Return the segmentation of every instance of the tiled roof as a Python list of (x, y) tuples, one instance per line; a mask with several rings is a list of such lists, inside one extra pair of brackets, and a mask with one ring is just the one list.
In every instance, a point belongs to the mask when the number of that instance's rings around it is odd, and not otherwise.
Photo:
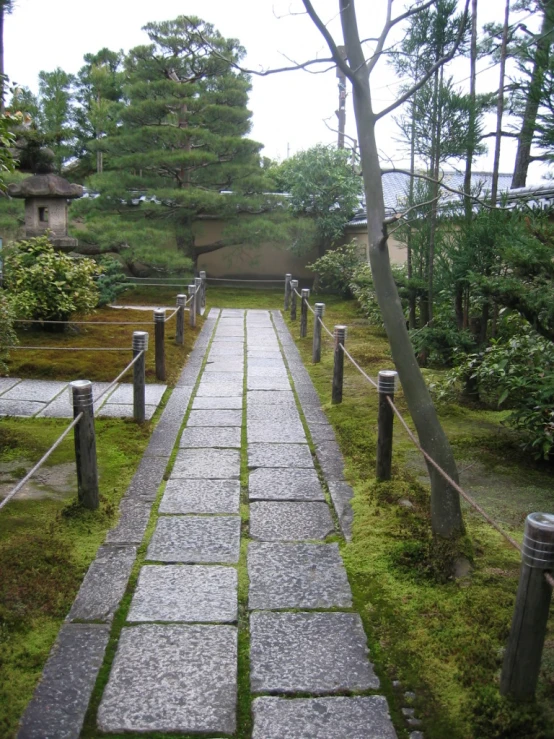
[[(537, 205), (544, 208), (554, 203), (554, 185), (545, 184), (515, 189), (510, 189), (512, 174), (499, 174), (498, 193), (507, 197), (509, 201), (524, 200), (530, 205)], [(409, 185), (410, 176), (400, 172), (387, 172), (382, 174), (382, 181), (386, 215), (390, 216), (405, 211)], [(472, 172), (472, 191), (476, 197), (483, 197), (490, 191), (492, 183), (492, 172)], [(444, 172), (442, 177), (445, 185), (457, 190), (463, 190), (464, 178), (463, 173), (453, 172)], [(365, 202), (362, 202), (360, 210), (349, 223), (350, 226), (362, 226), (367, 225)], [(443, 188), (440, 205), (456, 203), (460, 196)]]

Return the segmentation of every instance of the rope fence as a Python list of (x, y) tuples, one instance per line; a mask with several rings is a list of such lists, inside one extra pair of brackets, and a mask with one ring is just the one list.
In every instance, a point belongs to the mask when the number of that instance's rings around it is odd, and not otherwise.
[(379, 394), (378, 428), (376, 474), (378, 480), (390, 480), (392, 472), (393, 419), (395, 415), (411, 441), (431, 467), (492, 527), (521, 555), (522, 560), (518, 591), (509, 640), (505, 654), (500, 686), (501, 693), (517, 700), (527, 700), (534, 696), (538, 679), (554, 580), (554, 514), (530, 513), (526, 519), (522, 546), (496, 522), (469, 493), (464, 490), (431, 456), (422, 446), (394, 401), (397, 371), (381, 370), (377, 381), (370, 377), (345, 347), (347, 326), (336, 325), (333, 332), (326, 326), (322, 318), (325, 308), (324, 303), (315, 303), (315, 309), (309, 306), (309, 289), (297, 290), (298, 282), (287, 275), (285, 282), (285, 310), (290, 309), (290, 320), (296, 320), (297, 299), (301, 300), (300, 338), (307, 336), (307, 312), (314, 314), (312, 362), (317, 363), (321, 357), (321, 328), (334, 341), (334, 361), (332, 385), (332, 400), (333, 404), (342, 402), (344, 356), (352, 365)]

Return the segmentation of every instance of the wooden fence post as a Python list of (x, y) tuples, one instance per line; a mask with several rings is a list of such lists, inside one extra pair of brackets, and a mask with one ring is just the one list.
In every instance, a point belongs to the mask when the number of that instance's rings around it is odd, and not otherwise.
[(376, 477), (379, 481), (391, 480), (392, 453), (393, 439), (393, 427), (394, 413), (386, 397), (394, 399), (397, 372), (390, 370), (384, 370), (379, 372), (378, 377), (378, 391), (379, 395), (378, 412), (378, 431), (377, 444)]
[(154, 312), (155, 349), (155, 359), (156, 379), (158, 380), (165, 381), (166, 377), (165, 358), (165, 309), (161, 308), (156, 308)]
[(202, 315), (205, 310), (206, 304), (206, 300), (207, 280), (206, 271), (200, 271), (199, 275), (202, 281), (201, 296), (201, 307)]
[(342, 402), (343, 392), (344, 354), (340, 346), (345, 344), (347, 328), (345, 325), (336, 325), (334, 328), (334, 366), (332, 384), (332, 404), (339, 404)]
[(298, 286), (298, 280), (291, 280), (290, 284), (291, 288), (291, 301), (290, 316), (291, 320), (296, 320), (297, 316), (297, 298), (296, 289)]
[(504, 658), (500, 684), (500, 693), (518, 701), (531, 700), (534, 695), (539, 675), (542, 652), (545, 638), (552, 591), (544, 576), (545, 572), (554, 570), (554, 514), (532, 513), (527, 516), (522, 547), (522, 561), (519, 582), (510, 634)]
[(196, 285), (191, 283), (188, 287), (189, 305), (189, 319), (191, 328), (195, 328), (196, 324)]
[(289, 310), (291, 293), (291, 284), (290, 286), (292, 276), (289, 272), (285, 276), (285, 283), (284, 306), (285, 311)]
[(314, 319), (313, 339), (312, 356), (312, 363), (319, 363), (321, 359), (321, 334), (322, 328), (320, 320), (323, 316), (325, 311), (325, 303), (316, 303), (314, 307), (315, 312)]
[(186, 294), (178, 294), (176, 300), (178, 308), (176, 318), (176, 333), (175, 340), (177, 345), (183, 346), (185, 338), (185, 316)]
[(93, 402), (92, 382), (85, 380), (78, 380), (70, 383), (72, 395), (74, 418), (81, 412), (84, 414), (74, 429), (74, 440), (78, 487), (78, 500), (86, 508), (95, 510), (99, 507), (99, 492), (97, 462)]
[(303, 338), (307, 336), (308, 310), (308, 302), (310, 291), (308, 288), (303, 288), (301, 291), (301, 308), (300, 331), (300, 337)]
[(148, 346), (148, 333), (144, 331), (134, 331), (132, 342), (133, 357), (136, 357), (142, 351), (142, 356), (137, 360), (133, 366), (133, 416), (136, 421), (143, 422), (145, 419), (145, 376), (146, 354)]
[(198, 276), (195, 280), (195, 287), (197, 291), (196, 293), (195, 302), (196, 315), (201, 315), (202, 299), (202, 278)]

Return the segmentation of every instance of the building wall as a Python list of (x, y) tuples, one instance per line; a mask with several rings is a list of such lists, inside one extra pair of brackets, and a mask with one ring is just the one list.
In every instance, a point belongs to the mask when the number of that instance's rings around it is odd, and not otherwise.
[[(363, 255), (367, 255), (368, 239), (367, 228), (359, 227), (348, 229), (345, 234), (344, 243), (349, 243), (354, 240), (359, 246), (360, 251)], [(407, 257), (405, 244), (396, 241), (393, 237), (389, 237), (388, 242), (389, 253), (391, 264), (397, 265), (401, 265), (405, 264)]]

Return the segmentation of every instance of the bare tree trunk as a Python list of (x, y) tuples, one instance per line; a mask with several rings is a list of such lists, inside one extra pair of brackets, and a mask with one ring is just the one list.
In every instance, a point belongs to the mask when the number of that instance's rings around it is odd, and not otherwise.
[(497, 118), (494, 159), (492, 184), (491, 191), (491, 204), (496, 207), (497, 198), (499, 169), (500, 153), (502, 134), (502, 122), (504, 106), (504, 88), (507, 45), (508, 30), (510, 7), (510, 0), (506, 0), (503, 32), (501, 48), (500, 69), (500, 75), (497, 106)]
[(548, 0), (545, 4), (544, 13), (537, 45), (531, 78), (523, 116), (521, 129), (518, 136), (518, 145), (513, 176), (511, 186), (515, 188), (525, 186), (528, 170), (531, 160), (531, 147), (536, 125), (536, 119), (540, 103), (544, 73), (548, 66), (551, 46), (553, 41), (554, 21), (554, 0)]
[[(413, 175), (415, 171), (415, 133), (416, 111), (416, 95), (414, 95), (411, 106), (412, 121), (411, 126), (410, 157), (410, 171), (412, 175), (409, 185), (409, 207), (414, 206), (414, 179)], [(408, 221), (407, 228), (407, 273), (408, 279), (410, 282), (413, 276), (412, 249), (412, 229), (410, 221)], [(409, 329), (416, 329), (416, 297), (414, 289), (410, 286), (408, 294), (409, 310)]]
[[(368, 68), (360, 42), (353, 0), (339, 0), (342, 27), (350, 69), (354, 71), (353, 98), (363, 172), (368, 222), (368, 254), (377, 297), (388, 336), (394, 361), (401, 381), (405, 397), (423, 448), (455, 481), (459, 478), (451, 448), (438, 419), (426, 385), (417, 363), (409, 337), (400, 300), (391, 269), (388, 249), (380, 165), (375, 135), (375, 117), (372, 107)], [(441, 537), (455, 539), (463, 534), (464, 529), (459, 496), (433, 468), (428, 467), (431, 480), (431, 516), (433, 533)], [(305, 6), (310, 13), (311, 4), (304, 0)]]
[(475, 108), (476, 100), (476, 72), (477, 50), (477, 6), (478, 0), (472, 0), (472, 19), (471, 34), (470, 57), (470, 103), (469, 128), (469, 144), (466, 156), (466, 165), (464, 179), (464, 191), (467, 195), (464, 199), (464, 203), (466, 219), (470, 221), (472, 217), (472, 202), (470, 197), (471, 189), (472, 162), (474, 154), (476, 122), (476, 112)]
[(4, 98), (5, 92), (5, 82), (4, 78), (5, 72), (4, 49), (4, 27), (5, 5), (3, 0), (0, 0), (0, 114), (4, 114), (5, 110), (5, 102)]

